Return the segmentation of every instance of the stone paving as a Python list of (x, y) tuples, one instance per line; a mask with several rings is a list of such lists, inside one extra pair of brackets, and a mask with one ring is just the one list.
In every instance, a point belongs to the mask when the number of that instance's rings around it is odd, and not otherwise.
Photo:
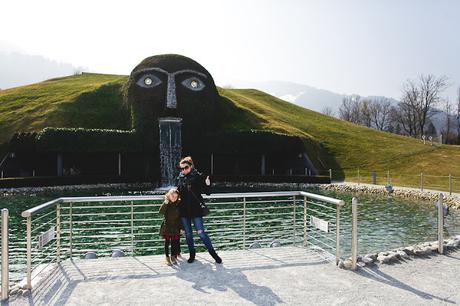
[(219, 253), (225, 262), (221, 265), (215, 264), (209, 254), (199, 253), (195, 262), (189, 265), (185, 260), (174, 266), (165, 266), (163, 256), (128, 257), (122, 258), (105, 258), (93, 260), (69, 260), (62, 263), (35, 286), (31, 294), (11, 297), (8, 305), (204, 305), (272, 305), (281, 304), (304, 305), (408, 305), (442, 304), (449, 305), (460, 303), (460, 250), (453, 251), (445, 255), (434, 255), (430, 257), (413, 259), (406, 262), (392, 265), (377, 265), (360, 269), (355, 272), (340, 269), (321, 253), (299, 247), (281, 247), (238, 251), (224, 251)]

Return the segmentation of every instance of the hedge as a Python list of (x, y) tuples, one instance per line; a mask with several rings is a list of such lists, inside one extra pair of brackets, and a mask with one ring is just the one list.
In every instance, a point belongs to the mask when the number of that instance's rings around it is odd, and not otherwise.
[(229, 182), (234, 183), (243, 182), (266, 183), (300, 183), (323, 184), (327, 184), (331, 183), (329, 176), (315, 176), (293, 175), (264, 175), (266, 176), (258, 175), (212, 175), (211, 179), (214, 182)]
[(73, 128), (46, 128), (37, 134), (36, 139), (38, 152), (140, 152), (142, 149), (139, 137), (134, 130), (127, 131), (121, 130), (93, 129)]
[(253, 130), (248, 131), (236, 132), (225, 132), (215, 133), (203, 138), (199, 147), (199, 150), (206, 150), (214, 153), (237, 154), (241, 153), (252, 154), (270, 154), (297, 154), (305, 152), (305, 146), (302, 138), (269, 131)]
[(48, 177), (22, 177), (6, 178), (0, 179), (0, 188), (9, 188), (32, 187), (58, 186), (65, 185), (97, 184), (106, 183), (137, 183), (146, 182), (150, 183), (152, 182), (140, 177), (131, 177), (105, 176), (65, 176), (60, 177), (56, 176), (50, 176)]

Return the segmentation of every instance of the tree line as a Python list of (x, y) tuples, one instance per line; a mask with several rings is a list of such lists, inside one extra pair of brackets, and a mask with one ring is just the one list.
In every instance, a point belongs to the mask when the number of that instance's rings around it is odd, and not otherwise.
[[(460, 144), (460, 88), (459, 86), (457, 100), (453, 103), (447, 99), (442, 97), (442, 93), (449, 86), (447, 77), (443, 76), (439, 77), (430, 74), (428, 75), (421, 75), (417, 80), (408, 80), (403, 84), (402, 95), (400, 101), (396, 101), (385, 97), (365, 98), (355, 95), (344, 97), (338, 111), (338, 117), (344, 120), (379, 130), (417, 138), (442, 135), (443, 143), (454, 144)], [(442, 127), (440, 131), (437, 131), (433, 122), (433, 117), (442, 111)], [(333, 115), (332, 109), (323, 109), (323, 113), (329, 115)]]

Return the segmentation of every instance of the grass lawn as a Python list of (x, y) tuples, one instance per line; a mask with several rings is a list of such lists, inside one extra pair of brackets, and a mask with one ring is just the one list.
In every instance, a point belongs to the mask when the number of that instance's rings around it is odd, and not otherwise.
[[(370, 180), (371, 171), (377, 171), (379, 180), (386, 180), (387, 170), (391, 173), (393, 184), (420, 186), (420, 172), (425, 174), (425, 183), (444, 188), (449, 174), (460, 177), (460, 146), (431, 146), (415, 139), (377, 131), (324, 115), (284, 101), (260, 91), (252, 89), (220, 89), (225, 117), (225, 129), (234, 130), (265, 129), (303, 137), (307, 151), (314, 164), (325, 169), (333, 168), (333, 173), (340, 173), (339, 178), (345, 176), (346, 180), (357, 180), (357, 169), (360, 168), (360, 181)], [(7, 142), (16, 131), (38, 131), (46, 127), (71, 127), (121, 129), (131, 129), (130, 117), (122, 102), (121, 88), (128, 76), (83, 73), (85, 74), (54, 79), (39, 83), (0, 91), (0, 154), (5, 152)], [(427, 175), (444, 176), (444, 178), (431, 178)]]

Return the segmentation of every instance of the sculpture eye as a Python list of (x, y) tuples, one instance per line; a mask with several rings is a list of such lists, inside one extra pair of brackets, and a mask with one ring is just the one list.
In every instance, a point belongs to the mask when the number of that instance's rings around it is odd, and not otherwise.
[(185, 87), (193, 91), (200, 91), (205, 88), (205, 85), (203, 81), (196, 77), (192, 77), (182, 81), (181, 85), (182, 84)]
[(136, 84), (141, 87), (148, 88), (156, 87), (157, 86), (163, 82), (160, 79), (154, 75), (150, 74), (142, 76), (139, 80), (138, 80)]

